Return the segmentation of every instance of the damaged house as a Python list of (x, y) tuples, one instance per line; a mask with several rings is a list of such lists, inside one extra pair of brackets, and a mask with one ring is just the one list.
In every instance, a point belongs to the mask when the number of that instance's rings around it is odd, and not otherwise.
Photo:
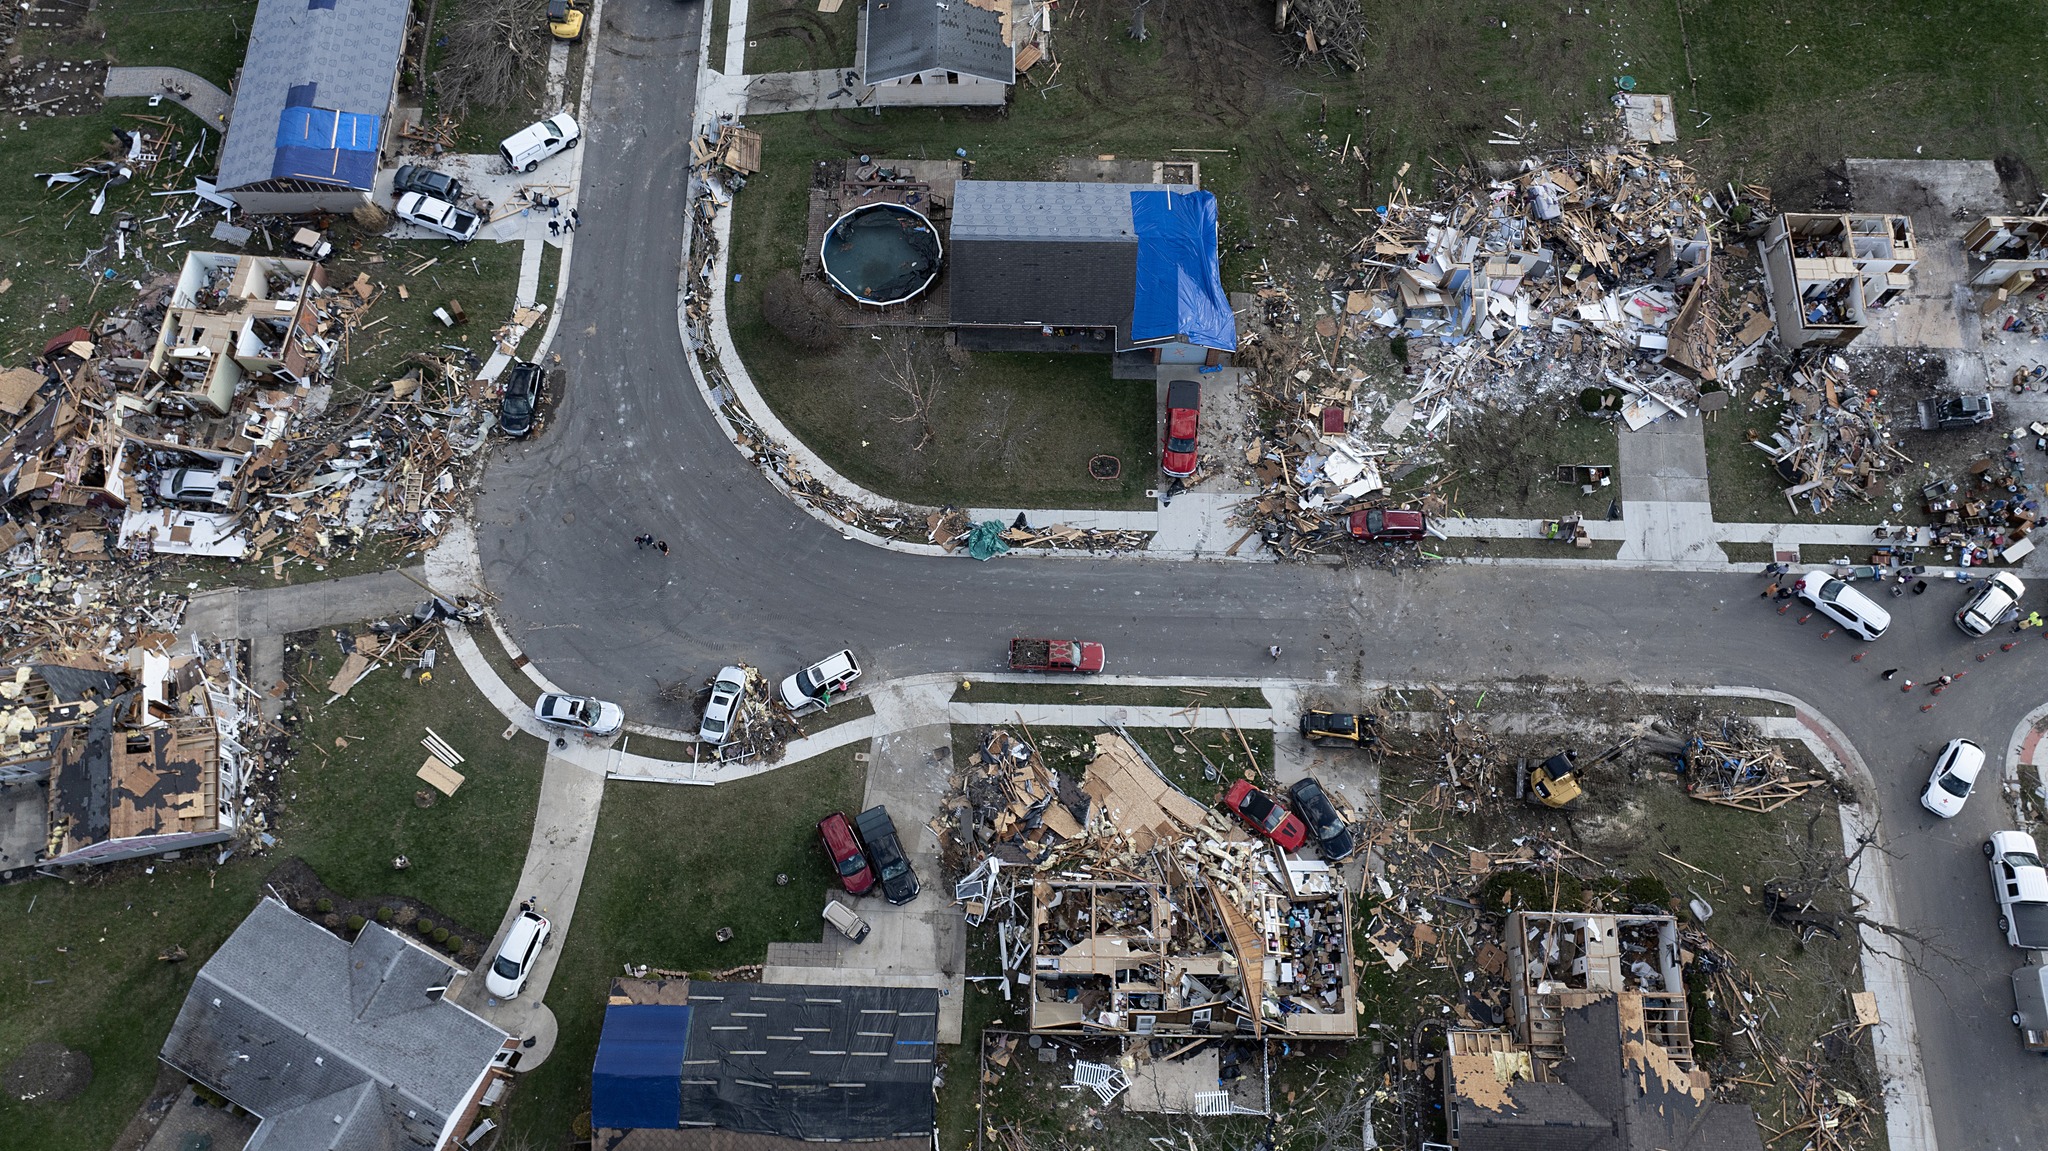
[(1159, 364), (1217, 365), (1238, 348), (1236, 321), (1220, 280), (1215, 197), (1190, 185), (959, 180), (955, 183), (950, 230), (950, 328), (960, 348), (978, 351), (1049, 351), (1111, 354), (1113, 378), (1152, 379)]
[(343, 213), (370, 202), (385, 136), (393, 130), (401, 60), (410, 23), (411, 3), (403, 0), (259, 0), (220, 156), (217, 191), (251, 214)]
[(240, 558), (249, 546), (231, 509), (239, 502), (239, 474), (246, 468), (259, 471), (279, 455), (290, 423), (312, 405), (315, 381), (333, 347), (320, 333), (324, 320), (317, 302), (325, 290), (325, 268), (308, 260), (193, 251), (185, 259), (154, 344), (143, 362), (112, 358), (98, 366), (125, 386), (113, 396), (113, 417), (122, 441), (147, 453), (190, 463), (166, 498), (202, 506), (130, 507), (119, 532), (123, 546), (148, 545), (148, 550)]
[(1961, 241), (1972, 262), (1968, 281), (1973, 288), (2000, 293), (2001, 299), (2027, 290), (2048, 273), (2048, 216), (1985, 216), (1971, 226)]
[(1508, 916), (1506, 937), (1513, 1030), (1448, 1030), (1444, 1080), (1446, 1129), (1456, 1151), (1514, 1151), (1539, 1145), (1568, 1151), (1762, 1151), (1756, 1116), (1750, 1107), (1711, 1100), (1708, 1075), (1694, 1060), (1676, 919), (1671, 917), (1515, 911)]
[(1872, 321), (1871, 312), (1892, 302), (1910, 286), (1910, 272), (1918, 261), (1911, 218), (1898, 215), (1842, 213), (1830, 214), (1783, 213), (1769, 221), (1760, 248), (1767, 292), (1781, 343), (1790, 350), (1810, 346), (1842, 347), (1854, 341)]
[(993, 848), (955, 889), (972, 926), (996, 916), (1000, 961), (1026, 996), (1029, 1027), (1034, 1032), (1108, 1038), (1289, 1035), (1348, 1039), (1357, 1033), (1350, 902), (1323, 864), (1287, 858), (1263, 841), (1253, 841), (1236, 822), (1179, 791), (1128, 741), (1113, 733), (1096, 736), (1094, 755), (1077, 789), (1044, 768), (1031, 746), (997, 730), (980, 756), (983, 770), (965, 784), (975, 815), (974, 839)]
[(866, 102), (876, 105), (927, 106), (1001, 106), (1016, 78), (1017, 50), (1013, 42), (1013, 7), (1009, 0), (961, 0), (949, 4), (899, 0), (878, 0), (861, 8), (860, 82), (874, 90)]

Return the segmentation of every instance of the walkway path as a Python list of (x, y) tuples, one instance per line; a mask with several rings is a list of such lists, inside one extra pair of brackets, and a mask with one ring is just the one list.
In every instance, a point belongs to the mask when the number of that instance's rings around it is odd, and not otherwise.
[(202, 77), (180, 68), (153, 66), (109, 66), (103, 91), (106, 98), (160, 96), (178, 103), (216, 131), (225, 132), (233, 101), (229, 94)]

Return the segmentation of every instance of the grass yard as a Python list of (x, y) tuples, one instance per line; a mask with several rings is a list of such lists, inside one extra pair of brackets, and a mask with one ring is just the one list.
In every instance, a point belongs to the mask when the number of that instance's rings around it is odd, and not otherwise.
[[(337, 229), (336, 253), (328, 265), (329, 284), (346, 288), (365, 272), (382, 293), (350, 339), (345, 354), (336, 358), (335, 373), (339, 382), (365, 388), (403, 375), (412, 369), (409, 359), (418, 350), (448, 355), (468, 350), (481, 362), (492, 353), (494, 331), (511, 320), (523, 244), (480, 241), (464, 245), (436, 239), (402, 241), (360, 234), (346, 222)], [(445, 327), (432, 312), (458, 301), (469, 318), (467, 324)], [(430, 259), (439, 260), (414, 276), (405, 273)], [(399, 285), (405, 285), (410, 299), (400, 298)]]
[(1159, 685), (1099, 685), (1085, 680), (1077, 682), (1033, 682), (1025, 683), (972, 681), (972, 688), (955, 687), (951, 702), (1041, 704), (1104, 704), (1120, 707), (1143, 707), (1266, 708), (1270, 705), (1262, 689), (1255, 687), (1179, 687)]
[[(404, 678), (393, 667), (374, 671), (345, 697), (328, 706), (326, 685), (342, 661), (332, 633), (303, 633), (290, 641), (313, 646), (287, 651), (288, 672), (296, 679), (303, 718), (297, 755), (280, 780), (279, 850), (303, 858), (329, 886), (356, 899), (395, 893), (421, 899), (459, 920), (463, 927), (488, 939), (511, 900), (526, 851), (542, 773), (543, 749), (530, 738), (500, 739), (506, 722), (473, 687), (444, 642), (430, 683)], [(420, 809), (414, 795), (427, 786), (415, 774), (427, 755), (420, 742), (429, 726), (466, 758), (457, 768), (467, 779), (455, 795)], [(412, 861), (408, 871), (393, 871), (391, 860), (402, 853)]]
[(1589, 519), (1605, 518), (1610, 501), (1621, 499), (1628, 478), (1613, 471), (1613, 483), (1586, 495), (1579, 484), (1558, 482), (1555, 470), (1560, 465), (1587, 465), (1616, 469), (1618, 462), (1617, 423), (1581, 415), (1574, 400), (1534, 404), (1521, 413), (1494, 411), (1468, 418), (1453, 427), (1440, 454), (1449, 463), (1422, 467), (1391, 483), (1396, 497), (1420, 493), (1438, 479), (1453, 513), (1480, 518), (1555, 518), (1575, 511)]
[(835, 13), (819, 13), (816, 0), (766, 0), (749, 5), (744, 72), (749, 75), (780, 72), (851, 68), (855, 61), (858, 4), (842, 4)]
[[(858, 808), (866, 772), (847, 748), (717, 788), (615, 782), (608, 785), (578, 908), (546, 1000), (560, 1026), (560, 1042), (547, 1063), (520, 1078), (503, 1120), (513, 1133), (545, 1148), (562, 1144), (576, 1115), (588, 1109), (590, 1072), (601, 1028), (607, 987), (628, 962), (704, 974), (762, 960), (770, 940), (817, 940), (823, 927), (817, 912), (832, 875), (815, 840), (815, 822), (826, 811)], [(737, 935), (726, 945), (715, 942), (714, 931), (732, 925)], [(788, 886), (775, 886), (776, 873), (791, 875)]]
[(178, 67), (196, 74), (227, 91), (242, 64), (248, 36), (258, 4), (256, 0), (155, 0), (92, 0), (90, 11), (77, 27), (66, 29), (23, 29), (18, 47), (22, 56), (65, 59), (102, 58), (115, 65), (154, 65)]
[[(159, 1071), (158, 1051), (200, 966), (255, 906), (269, 862), (239, 858), (214, 869), (214, 849), (206, 849), (178, 862), (147, 861), (116, 866), (72, 884), (39, 879), (0, 887), (0, 1067), (12, 1062), (30, 1043), (50, 1041), (83, 1051), (91, 1058), (94, 1079), (82, 1095), (68, 1102), (36, 1104), (0, 1095), (0, 1143), (43, 1151), (105, 1151), (151, 1092)], [(160, 962), (157, 954), (181, 945), (191, 957), (182, 963)]]
[(709, 18), (709, 52), (706, 66), (715, 71), (727, 72), (725, 59), (730, 16), (731, 0), (712, 0)]

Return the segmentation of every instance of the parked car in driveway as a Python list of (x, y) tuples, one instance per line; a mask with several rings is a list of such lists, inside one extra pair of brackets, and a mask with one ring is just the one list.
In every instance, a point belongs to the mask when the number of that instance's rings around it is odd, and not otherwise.
[(1891, 618), (1888, 612), (1848, 583), (1821, 570), (1813, 570), (1800, 577), (1794, 586), (1795, 593), (1800, 600), (1864, 640), (1873, 641), (1881, 637), (1889, 627)]
[(1349, 518), (1349, 531), (1352, 536), (1359, 539), (1378, 542), (1421, 540), (1427, 533), (1426, 517), (1422, 511), (1403, 509), (1366, 509), (1353, 512)]
[(510, 438), (522, 438), (533, 432), (543, 389), (544, 370), (539, 364), (519, 360), (507, 371), (500, 401), (499, 428)]
[(513, 924), (485, 976), (486, 989), (490, 995), (502, 1000), (515, 999), (523, 990), (531, 974), (534, 962), (551, 934), (551, 922), (532, 909), (523, 909)]
[(1957, 612), (1955, 619), (1957, 626), (1967, 634), (1979, 636), (1989, 633), (2017, 609), (2018, 604), (2025, 591), (2025, 585), (2018, 577), (2007, 571), (1999, 571), (1990, 576), (1983, 587)]
[(1306, 843), (1308, 832), (1303, 822), (1283, 805), (1245, 780), (1234, 780), (1223, 799), (1224, 806), (1237, 815), (1255, 832), (1287, 851), (1299, 850)]
[(1920, 801), (1927, 810), (1944, 819), (1953, 817), (1960, 812), (1985, 762), (1985, 755), (1980, 746), (1969, 740), (1959, 738), (1950, 741), (1936, 758), (1929, 778), (1920, 795)]
[(408, 222), (459, 242), (465, 243), (473, 239), (482, 224), (478, 215), (439, 199), (415, 192), (402, 195), (398, 198), (396, 207), (398, 216)]
[(861, 812), (856, 820), (861, 839), (878, 878), (884, 896), (890, 904), (908, 904), (919, 895), (921, 887), (885, 806), (878, 805)]
[(591, 735), (604, 736), (617, 732), (623, 724), (623, 710), (618, 704), (593, 698), (559, 693), (548, 693), (541, 696), (534, 705), (535, 717), (542, 723)]
[(845, 693), (861, 674), (860, 665), (850, 650), (841, 650), (796, 672), (782, 681), (778, 690), (783, 705), (793, 714), (799, 715), (829, 707), (833, 697)]
[(2034, 838), (2022, 830), (1996, 831), (1982, 847), (1988, 860), (1996, 898), (2001, 912), (1997, 925), (2012, 946), (2030, 950), (2048, 950), (2048, 871), (2044, 869)]
[(699, 737), (701, 741), (721, 746), (730, 739), (733, 720), (747, 686), (747, 675), (743, 668), (731, 664), (720, 669), (714, 681), (700, 721)]
[(841, 812), (832, 812), (817, 824), (820, 839), (842, 886), (850, 894), (858, 896), (868, 893), (874, 885), (874, 875), (849, 820)]
[(394, 198), (409, 193), (418, 193), (451, 204), (459, 203), (465, 190), (459, 178), (419, 165), (406, 164), (398, 168), (394, 176), (393, 185)]
[(580, 144), (581, 129), (577, 122), (566, 113), (561, 113), (525, 127), (501, 142), (499, 153), (510, 171), (531, 172), (544, 160)]
[(1355, 850), (1355, 839), (1331, 798), (1319, 782), (1311, 777), (1305, 777), (1289, 787), (1288, 796), (1300, 818), (1314, 837), (1322, 854), (1327, 861), (1334, 863), (1348, 859)]
[(1171, 478), (1187, 478), (1197, 470), (1199, 460), (1197, 448), (1199, 421), (1199, 382), (1192, 380), (1169, 381), (1167, 389), (1165, 431), (1161, 454), (1161, 472)]

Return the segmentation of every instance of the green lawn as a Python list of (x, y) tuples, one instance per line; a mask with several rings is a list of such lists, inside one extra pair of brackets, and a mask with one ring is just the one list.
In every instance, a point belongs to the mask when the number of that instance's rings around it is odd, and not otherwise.
[[(119, 865), (74, 884), (37, 880), (0, 887), (0, 1066), (6, 1066), (30, 1043), (52, 1041), (84, 1051), (93, 1063), (93, 1082), (81, 1097), (63, 1104), (34, 1104), (0, 1096), (0, 1144), (43, 1151), (105, 1151), (150, 1093), (158, 1073), (157, 1053), (201, 964), (255, 906), (269, 862), (239, 858), (215, 870), (212, 848), (181, 861)], [(182, 963), (159, 962), (157, 954), (181, 945), (191, 957)]]
[[(285, 801), (277, 829), (281, 851), (303, 858), (329, 886), (355, 899), (397, 893), (425, 901), (487, 939), (509, 905), (524, 860), (542, 775), (543, 748), (529, 738), (501, 739), (506, 721), (475, 691), (445, 641), (430, 684), (402, 678), (392, 667), (373, 672), (342, 699), (328, 706), (326, 685), (341, 662), (332, 634), (322, 632), (315, 642), (312, 662), (293, 665), (304, 715), (303, 742), (281, 781)], [(428, 753), (420, 744), (429, 726), (466, 758), (456, 769), (467, 778), (457, 793), (423, 809), (413, 799), (426, 784), (415, 776)], [(412, 861), (408, 871), (393, 871), (391, 860), (402, 853)]]
[(1101, 685), (1086, 681), (1017, 683), (972, 681), (972, 688), (955, 687), (951, 702), (996, 703), (1101, 704), (1120, 707), (1141, 707), (1266, 708), (1270, 705), (1262, 689), (1255, 687), (1189, 687), (1133, 685)]
[(745, 70), (748, 75), (779, 72), (851, 67), (855, 60), (858, 3), (843, 3), (836, 13), (817, 12), (817, 0), (766, 0), (749, 5)]
[(55, 30), (25, 29), (18, 46), (23, 56), (65, 59), (103, 58), (115, 65), (170, 65), (194, 72), (226, 91), (242, 64), (248, 35), (258, 4), (255, 0), (93, 0), (90, 13), (76, 28)]
[[(588, 1109), (589, 1076), (601, 1028), (606, 990), (626, 962), (703, 974), (761, 960), (771, 940), (813, 941), (820, 937), (819, 907), (832, 875), (815, 843), (815, 823), (825, 812), (858, 807), (866, 772), (847, 747), (767, 774), (714, 788), (613, 782), (608, 787), (577, 911), (546, 1000), (561, 1026), (559, 1044), (546, 1064), (520, 1078), (504, 1120), (515, 1135), (548, 1147), (560, 1145), (576, 1115)], [(720, 945), (713, 936), (722, 925), (735, 928), (735, 939)], [(792, 877), (787, 887), (774, 884), (777, 872)]]

